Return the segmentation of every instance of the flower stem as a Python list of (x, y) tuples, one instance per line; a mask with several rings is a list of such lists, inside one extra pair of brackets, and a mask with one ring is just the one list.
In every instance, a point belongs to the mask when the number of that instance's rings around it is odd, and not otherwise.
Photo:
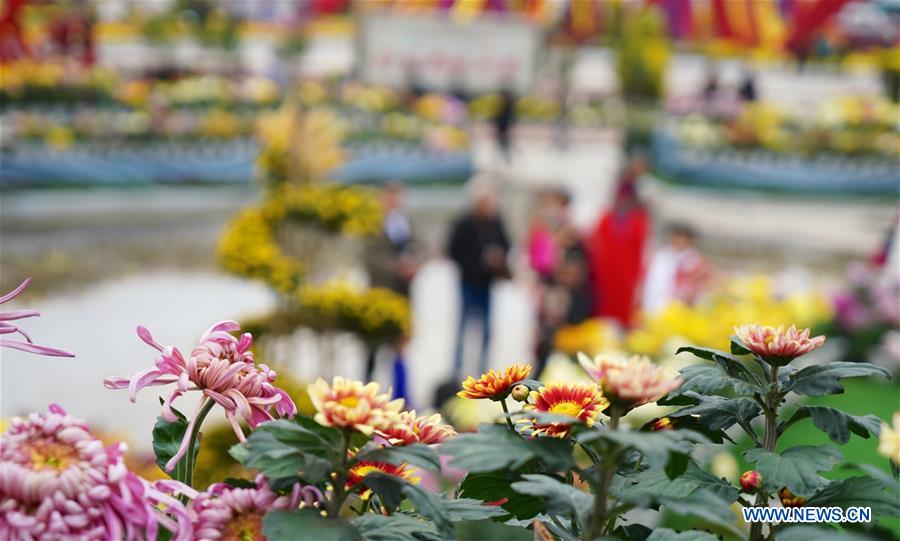
[(511, 420), (511, 416), (506, 403), (505, 398), (499, 401), (503, 410), (507, 425), (511, 431), (516, 432), (515, 428)]
[(187, 453), (185, 457), (185, 468), (183, 481), (188, 487), (193, 487), (193, 474), (195, 466), (194, 459), (195, 449), (197, 448), (200, 431), (201, 426), (206, 417), (215, 405), (215, 401), (207, 398), (207, 402), (201, 408), (197, 415), (189, 437), (189, 441)]
[(346, 498), (345, 490), (347, 462), (347, 457), (351, 433), (349, 430), (343, 430), (341, 434), (341, 442), (339, 459), (335, 474), (333, 481), (333, 488), (332, 497), (327, 515), (332, 518), (338, 518), (344, 501)]
[[(773, 452), (775, 451), (778, 435), (777, 429), (778, 411), (781, 399), (778, 381), (779, 366), (772, 366), (770, 372), (770, 377), (769, 382), (771, 386), (765, 398), (764, 406), (765, 430), (762, 444), (766, 451)], [(749, 541), (762, 541), (763, 537), (762, 532), (763, 522), (757, 522), (752, 525), (749, 536)], [(755, 507), (763, 507), (768, 503), (769, 495), (763, 488), (758, 494), (755, 503)], [(774, 537), (770, 532), (770, 538), (774, 539)]]
[[(602, 464), (598, 466), (599, 482), (594, 498), (594, 505), (593, 510), (588, 528), (584, 532), (583, 539), (592, 541), (601, 535), (607, 525), (607, 509), (609, 488), (614, 474), (618, 449), (615, 444), (610, 443), (606, 453), (602, 454)], [(610, 421), (608, 425), (608, 430), (617, 430), (620, 418), (620, 413), (617, 407), (613, 406), (610, 409)]]

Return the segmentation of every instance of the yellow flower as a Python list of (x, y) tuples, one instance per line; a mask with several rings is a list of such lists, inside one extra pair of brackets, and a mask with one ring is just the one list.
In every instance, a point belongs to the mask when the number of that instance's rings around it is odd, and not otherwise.
[[(533, 404), (525, 407), (531, 411), (573, 418), (572, 422), (578, 422), (592, 427), (598, 414), (610, 405), (597, 384), (563, 383), (551, 383), (532, 393)], [(550, 422), (542, 422), (538, 420), (533, 420), (532, 427), (535, 433), (560, 438), (567, 436), (571, 429), (571, 423), (554, 421)]]
[(532, 369), (531, 365), (523, 364), (514, 364), (505, 368), (502, 372), (498, 373), (492, 370), (484, 374), (477, 380), (471, 376), (462, 382), (463, 390), (457, 393), (459, 397), (470, 399), (479, 399), (488, 398), (494, 400), (502, 400), (507, 396), (514, 384), (528, 377)]
[(900, 465), (900, 411), (893, 413), (892, 427), (886, 423), (882, 423), (878, 448), (878, 453), (892, 461), (895, 464)]
[(403, 399), (391, 400), (389, 394), (378, 394), (379, 385), (373, 381), (365, 385), (361, 382), (335, 377), (331, 386), (321, 377), (307, 388), (310, 398), (317, 411), (315, 419), (320, 425), (341, 428), (351, 428), (369, 436), (377, 429), (388, 429), (394, 423), (403, 405)]
[(367, 499), (372, 493), (371, 489), (364, 487), (359, 487), (365, 477), (374, 473), (378, 473), (393, 476), (403, 479), (412, 484), (419, 484), (420, 478), (413, 475), (419, 471), (405, 463), (398, 465), (385, 462), (365, 461), (360, 461), (349, 469), (346, 484), (347, 489), (352, 489), (356, 487), (360, 489), (360, 495), (363, 499)]

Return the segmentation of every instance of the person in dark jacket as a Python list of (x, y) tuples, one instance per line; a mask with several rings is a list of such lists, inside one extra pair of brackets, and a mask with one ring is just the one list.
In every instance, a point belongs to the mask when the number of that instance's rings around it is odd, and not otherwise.
[(496, 279), (509, 278), (510, 274), (507, 264), (507, 255), (510, 245), (505, 229), (498, 215), (495, 195), (488, 191), (481, 191), (476, 195), (473, 207), (455, 222), (447, 249), (448, 254), (458, 267), (460, 275), (461, 312), (456, 348), (454, 375), (457, 381), (462, 379), (464, 338), (467, 324), (475, 317), (480, 321), (482, 328), (482, 345), (480, 355), (481, 373), (486, 369), (488, 348), (490, 340), (491, 286)]
[(505, 160), (509, 161), (511, 154), (511, 133), (516, 121), (516, 97), (510, 88), (504, 88), (499, 94), (500, 102), (494, 117), (491, 119), (494, 126), (496, 139), (500, 150)]
[[(381, 232), (371, 238), (365, 249), (365, 263), (371, 286), (387, 288), (404, 296), (409, 297), (410, 285), (416, 271), (415, 242), (410, 218), (405, 208), (405, 188), (400, 182), (389, 182), (383, 187), (382, 194), (383, 218)], [(393, 364), (393, 383), (392, 388), (396, 397), (407, 398), (406, 385), (407, 378), (403, 353), (405, 339), (393, 345), (395, 354)], [(365, 381), (371, 381), (374, 374), (379, 346), (371, 343), (368, 347), (365, 375)]]

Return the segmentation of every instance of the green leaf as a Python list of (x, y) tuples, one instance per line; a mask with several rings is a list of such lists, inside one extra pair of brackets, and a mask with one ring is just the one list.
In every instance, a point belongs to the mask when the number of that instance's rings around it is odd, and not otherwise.
[[(183, 479), (187, 465), (187, 455), (183, 456), (176, 465), (175, 469), (171, 472), (165, 471), (165, 465), (172, 457), (176, 455), (186, 432), (189, 423), (183, 414), (173, 409), (177, 420), (170, 422), (159, 416), (152, 430), (152, 443), (157, 465), (174, 479)], [(195, 445), (191, 462), (195, 463), (201, 445)]]
[[(744, 362), (725, 353), (714, 349), (695, 347), (682, 347), (675, 353), (689, 352), (701, 358), (712, 361), (725, 375), (725, 384), (720, 389), (727, 385), (733, 386), (738, 393), (748, 395), (758, 391), (763, 382)], [(709, 372), (705, 375), (710, 378), (713, 374)], [(711, 386), (714, 382), (710, 380), (706, 383)], [(709, 394), (709, 392), (699, 391), (703, 394)], [(687, 370), (683, 369), (682, 374)]]
[(430, 470), (440, 470), (440, 459), (438, 455), (432, 448), (427, 445), (417, 443), (405, 446), (377, 447), (362, 451), (354, 457), (356, 461), (361, 460), (383, 462), (398, 465), (405, 463), (412, 464)]
[(808, 500), (807, 505), (827, 507), (835, 506), (843, 508), (854, 507), (871, 507), (874, 517), (887, 516), (900, 516), (900, 493), (888, 490), (881, 480), (863, 476), (858, 476), (831, 482)]
[(573, 513), (582, 529), (586, 527), (594, 500), (593, 496), (570, 485), (561, 482), (549, 476), (541, 474), (525, 474), (522, 481), (518, 481), (512, 484), (512, 488), (517, 492), (541, 498), (544, 502), (544, 511), (551, 514)]
[(639, 451), (645, 458), (647, 465), (663, 467), (669, 462), (671, 455), (676, 454), (689, 455), (697, 443), (709, 443), (708, 439), (701, 434), (690, 430), (671, 430), (655, 432), (619, 431), (595, 431), (578, 434), (575, 438), (581, 443), (589, 443), (598, 440), (612, 441), (622, 447), (633, 448)]
[(523, 520), (532, 518), (539, 514), (542, 505), (538, 498), (512, 491), (511, 484), (521, 479), (520, 475), (514, 472), (498, 471), (493, 472), (469, 473), (460, 485), (460, 495), (469, 498), (474, 498), (486, 502), (497, 502), (506, 498), (506, 501), (499, 506), (506, 512), (518, 519)]
[(432, 521), (440, 534), (445, 538), (452, 536), (453, 526), (448, 513), (444, 508), (442, 498), (406, 481), (399, 477), (378, 473), (372, 473), (364, 477), (362, 482), (378, 494), (384, 504), (395, 509), (404, 498), (410, 501), (418, 514)]
[(467, 520), (482, 520), (507, 515), (506, 511), (499, 506), (491, 505), (487, 505), (484, 501), (468, 498), (455, 498), (457, 499), (444, 500), (443, 505), (444, 509), (451, 521), (456, 522)]
[(438, 535), (432, 523), (399, 513), (388, 516), (366, 513), (352, 520), (353, 524), (366, 541), (437, 541), (441, 539)]
[(828, 471), (843, 458), (840, 452), (830, 446), (798, 446), (787, 449), (780, 454), (767, 451), (760, 448), (754, 448), (747, 451), (743, 454), (747, 460), (756, 464), (756, 468), (760, 473), (766, 486), (776, 490), (785, 486), (798, 496), (808, 498), (828, 482), (817, 473), (821, 471)]
[[(718, 365), (699, 364), (683, 368), (680, 372), (683, 379), (683, 384), (674, 392), (681, 393), (689, 391), (694, 391), (704, 395), (711, 394), (730, 385), (730, 379), (726, 372)], [(679, 351), (686, 349), (682, 348)]]
[(360, 540), (360, 534), (352, 524), (342, 519), (326, 519), (317, 512), (311, 509), (304, 509), (293, 511), (275, 510), (267, 513), (263, 520), (263, 533), (269, 541), (356, 541)]
[(648, 506), (658, 498), (680, 498), (688, 496), (701, 489), (712, 493), (728, 503), (735, 501), (738, 495), (738, 490), (729, 483), (712, 475), (701, 468), (694, 462), (690, 460), (683, 474), (675, 478), (671, 478), (660, 468), (652, 468), (638, 472), (631, 472), (614, 477), (613, 492), (618, 498), (644, 507)]
[(505, 468), (517, 468), (539, 455), (541, 447), (510, 431), (503, 425), (481, 425), (478, 432), (462, 434), (443, 443), (441, 448), (441, 452), (454, 457), (450, 464), (454, 467), (476, 473), (494, 471)]
[(685, 393), (685, 395), (698, 401), (697, 405), (687, 407), (670, 414), (670, 417), (682, 417), (692, 415), (698, 415), (697, 420), (710, 430), (715, 431), (728, 429), (735, 424), (741, 425), (744, 430), (750, 432), (752, 431), (751, 421), (760, 413), (761, 409), (755, 401), (747, 398), (727, 398), (716, 396), (704, 396), (692, 391)]
[(451, 538), (457, 541), (533, 541), (534, 537), (534, 533), (530, 530), (520, 527), (489, 521), (464, 521), (456, 524), (455, 531), (455, 535)]
[(874, 415), (856, 416), (848, 414), (835, 408), (824, 406), (801, 406), (791, 417), (779, 427), (780, 431), (797, 421), (807, 418), (811, 418), (815, 426), (827, 434), (832, 441), (843, 445), (849, 441), (851, 432), (867, 439), (871, 435), (879, 435), (881, 419)]
[(688, 496), (680, 498), (660, 498), (660, 502), (670, 512), (677, 515), (694, 517), (728, 530), (739, 536), (743, 534), (735, 525), (735, 517), (728, 503), (709, 491), (703, 489), (699, 489)]
[(335, 441), (336, 431), (331, 428), (309, 423), (301, 417), (292, 421), (286, 420), (270, 421), (259, 426), (252, 432), (243, 445), (246, 451), (240, 455), (244, 466), (257, 469), (266, 476), (272, 479), (297, 475), (307, 482), (315, 484), (325, 480), (332, 468), (332, 462), (338, 459), (336, 450), (339, 444)]
[(791, 374), (788, 379), (786, 388), (798, 394), (809, 396), (823, 396), (829, 394), (839, 394), (844, 392), (843, 386), (839, 383), (840, 379), (851, 377), (860, 377), (872, 375), (880, 375), (890, 379), (890, 374), (887, 369), (868, 363), (846, 362), (834, 362), (830, 363), (808, 366)]
[(695, 531), (677, 532), (673, 530), (665, 528), (655, 528), (645, 541), (718, 541), (718, 537), (710, 533), (701, 531)]
[(732, 335), (730, 338), (730, 350), (732, 354), (737, 355), (745, 355), (752, 354), (752, 351), (745, 347), (741, 340), (736, 336)]

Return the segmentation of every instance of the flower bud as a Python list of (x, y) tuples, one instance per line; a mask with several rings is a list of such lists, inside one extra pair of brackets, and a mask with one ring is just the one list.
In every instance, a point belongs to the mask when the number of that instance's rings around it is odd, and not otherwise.
[(518, 384), (514, 386), (511, 392), (511, 395), (514, 400), (521, 402), (525, 402), (528, 398), (530, 393), (530, 389), (526, 385), (522, 384)]
[(739, 482), (742, 488), (745, 492), (752, 493), (756, 492), (762, 488), (762, 476), (757, 470), (749, 470), (740, 475)]
[(670, 418), (668, 417), (664, 417), (657, 419), (653, 422), (651, 427), (654, 432), (658, 431), (669, 430), (674, 430), (674, 427)]
[(779, 489), (778, 494), (783, 507), (800, 507), (806, 504), (806, 498), (800, 497), (795, 495), (786, 487)]

